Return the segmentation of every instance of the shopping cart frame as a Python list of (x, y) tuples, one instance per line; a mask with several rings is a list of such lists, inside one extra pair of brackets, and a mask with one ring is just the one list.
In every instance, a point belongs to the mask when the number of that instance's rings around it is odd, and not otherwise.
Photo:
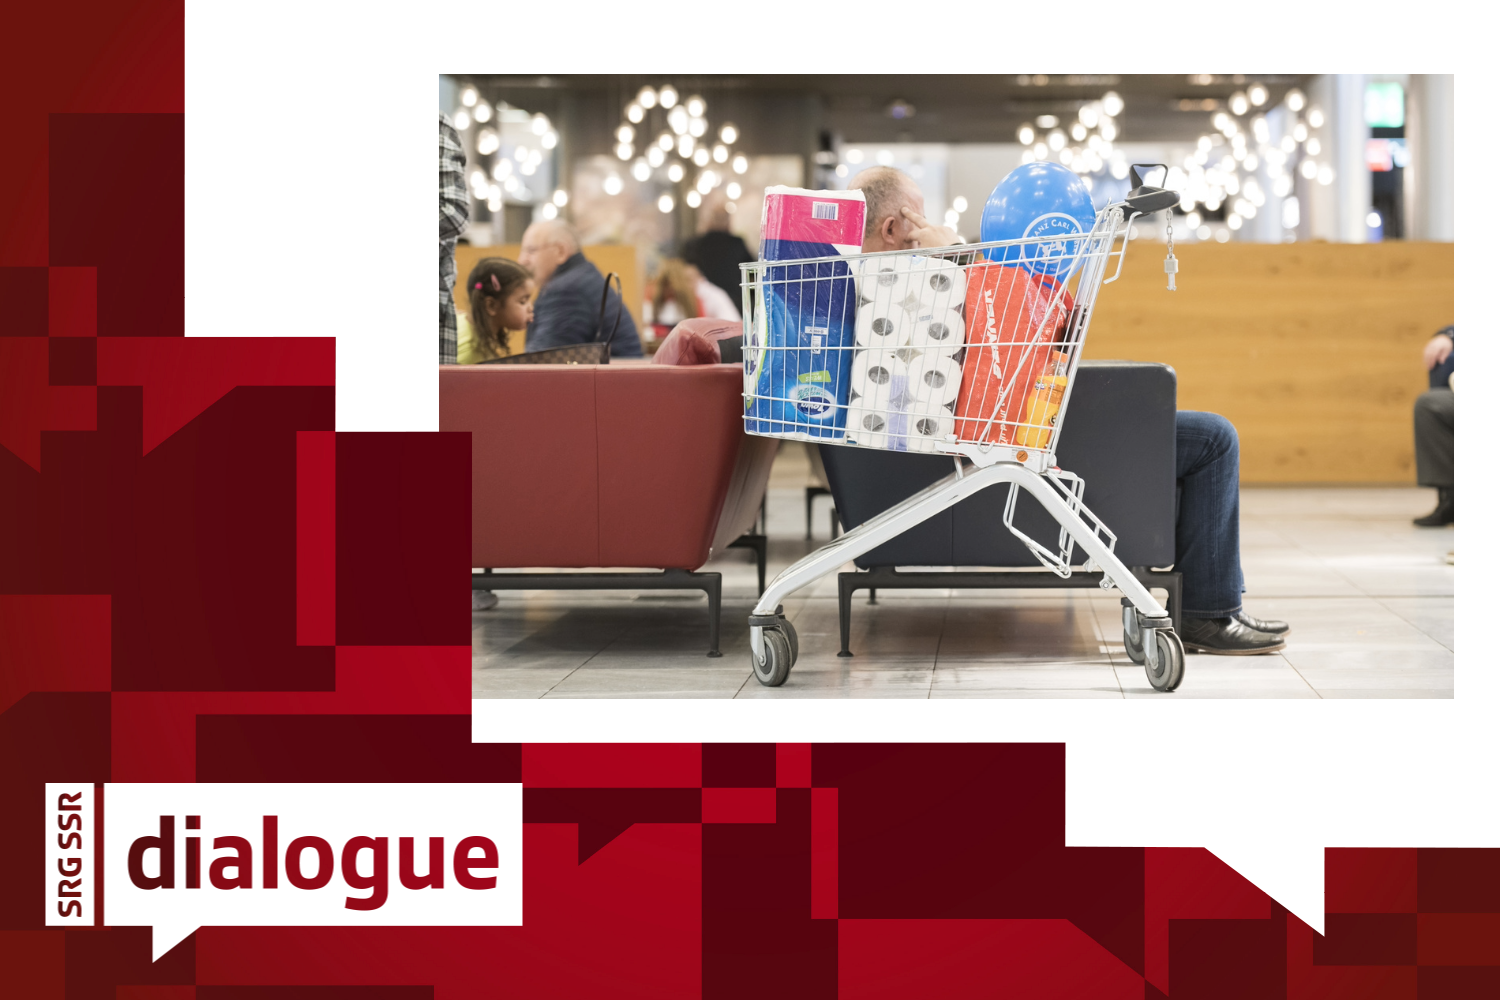
[[(1082, 503), (1083, 481), (1055, 465), (1054, 456), (1075, 379), (1069, 378), (1057, 415), (1057, 431), (1042, 446), (948, 441), (937, 450), (954, 458), (954, 473), (824, 545), (780, 573), (763, 591), (749, 618), (752, 669), (760, 683), (774, 687), (784, 683), (799, 654), (796, 630), (783, 613), (782, 602), (788, 595), (984, 489), (1003, 484), (1010, 486), (1003, 522), (1049, 570), (1063, 578), (1071, 576), (1073, 545), (1081, 545), (1088, 558), (1082, 571), (1100, 573), (1100, 588), (1122, 591), (1122, 627), (1128, 656), (1144, 666), (1152, 688), (1170, 693), (1182, 681), (1186, 654), (1165, 609), (1114, 553), (1115, 534)], [(1098, 291), (1122, 274), (1132, 226), (1140, 217), (1176, 207), (1176, 193), (1145, 186), (1136, 170), (1131, 170), (1136, 186), (1125, 199), (1099, 210), (1093, 230), (1080, 239), (1076, 322), (1071, 330), (1074, 370), (1081, 356)], [(759, 319), (757, 296), (765, 271), (888, 257), (911, 256), (914, 251), (900, 251), (788, 261), (760, 261), (741, 265), (745, 315), (751, 324)], [(1020, 490), (1032, 496), (1060, 527), (1056, 552), (1021, 532), (1012, 521)], [(918, 251), (931, 256), (1020, 248), (1056, 240), (1040, 237)], [(765, 436), (832, 444), (859, 444), (790, 431), (779, 431)], [(1106, 275), (1113, 256), (1114, 273)]]

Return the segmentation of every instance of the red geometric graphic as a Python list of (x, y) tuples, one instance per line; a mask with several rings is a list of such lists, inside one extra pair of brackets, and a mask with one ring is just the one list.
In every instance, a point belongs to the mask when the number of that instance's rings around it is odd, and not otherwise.
[[(462, 607), (469, 559), (470, 444), (464, 435), (334, 432), (333, 340), (183, 338), (183, 10), (181, 2), (18, 6), (8, 14), (0, 84), (0, 420), (0, 994), (73, 1000), (307, 1000), (492, 996), (781, 998), (904, 997), (1442, 998), (1500, 996), (1500, 852), (1479, 850), (1328, 851), (1328, 934), (1319, 936), (1204, 850), (1067, 847), (1064, 838), (1064, 747), (1057, 744), (745, 744), (586, 746), (475, 744), (470, 739), (470, 619)], [(51, 781), (520, 782), (523, 786), (523, 925), (518, 927), (203, 927), (152, 963), (149, 927), (45, 928), (44, 783)]]

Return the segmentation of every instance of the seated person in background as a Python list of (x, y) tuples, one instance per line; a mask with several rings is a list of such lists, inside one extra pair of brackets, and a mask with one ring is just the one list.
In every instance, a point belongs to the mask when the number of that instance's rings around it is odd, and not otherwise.
[(524, 333), (533, 316), (532, 301), (535, 295), (536, 285), (529, 272), (519, 264), (504, 258), (484, 258), (477, 263), (465, 281), (470, 303), (469, 314), (459, 316), (457, 358), (459, 364), (474, 364), (517, 353), (510, 345), (511, 333)]
[(603, 313), (601, 334), (601, 301), (604, 291), (604, 276), (581, 252), (578, 236), (571, 226), (557, 219), (534, 222), (524, 232), (519, 260), (537, 282), (539, 293), (534, 304), (534, 317), (527, 331), (526, 347), (529, 352), (592, 342), (599, 336), (608, 336), (618, 317), (610, 352), (612, 357), (642, 357), (642, 350), (635, 324), (617, 292), (611, 291)]
[(1420, 486), (1436, 487), (1438, 493), (1437, 506), (1430, 514), (1413, 520), (1417, 526), (1443, 527), (1454, 523), (1454, 414), (1453, 379), (1454, 327), (1450, 325), (1434, 335), (1424, 348), (1424, 362), (1429, 371), (1429, 390), (1418, 397), (1414, 407), (1414, 423), (1417, 481)]
[(702, 315), (696, 291), (696, 283), (681, 260), (668, 258), (663, 260), (653, 280), (648, 287), (648, 299), (651, 309), (650, 320), (658, 338), (663, 338), (682, 320), (697, 318)]
[(695, 267), (678, 259), (668, 259), (663, 262), (655, 280), (650, 298), (652, 309), (651, 319), (659, 337), (663, 337), (679, 323), (686, 319), (705, 318), (738, 321), (740, 317), (739, 311), (723, 291), (705, 279)]
[[(1175, 629), (1189, 652), (1233, 655), (1268, 653), (1283, 649), (1290, 626), (1285, 622), (1253, 618), (1242, 609), (1244, 584), (1239, 555), (1239, 486), (1238, 439), (1234, 426), (1219, 414), (1180, 410), (1176, 417), (1176, 474), (1179, 496), (1176, 530), (1177, 570), (1182, 573), (1182, 609), (1173, 609)], [(873, 167), (853, 177), (848, 188), (863, 190), (867, 199), (863, 253), (945, 246), (961, 241), (952, 229), (933, 225), (925, 219), (923, 197), (916, 183), (894, 167)]]
[(742, 238), (730, 232), (730, 215), (726, 199), (722, 195), (714, 194), (698, 210), (699, 234), (686, 242), (683, 248), (683, 260), (695, 267), (712, 285), (726, 294), (731, 303), (740, 303), (742, 299), (740, 264), (752, 262), (755, 258)]
[(689, 263), (684, 265), (689, 277), (693, 284), (700, 307), (700, 317), (737, 321), (742, 318), (735, 301), (721, 289), (706, 278), (696, 266)]

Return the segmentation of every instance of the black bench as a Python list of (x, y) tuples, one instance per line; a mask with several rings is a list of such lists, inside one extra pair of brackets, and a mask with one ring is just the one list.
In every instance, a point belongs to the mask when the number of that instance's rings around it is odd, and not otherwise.
[[(1176, 373), (1167, 365), (1132, 362), (1081, 361), (1058, 445), (1057, 465), (1085, 479), (1084, 503), (1117, 535), (1116, 554), (1146, 586), (1166, 590), (1168, 614), (1176, 618), (1181, 602), (1181, 573), (1152, 571), (1175, 563), (1175, 445)], [(1044, 569), (1002, 521), (1008, 490), (991, 487), (855, 559), (859, 571), (839, 573), (841, 656), (848, 656), (853, 592), (868, 589), (872, 604), (879, 588), (1016, 588), (1099, 587), (1103, 574), (1076, 572), (1065, 580)], [(820, 449), (838, 514), (846, 531), (900, 502), (953, 471), (952, 457), (823, 445)], [(1058, 537), (1057, 524), (1022, 490), (1014, 520), (1016, 527), (1045, 545)], [(955, 567), (954, 571), (898, 570), (902, 567)], [(1088, 557), (1076, 547), (1073, 562), (1081, 566)], [(1016, 567), (967, 571), (962, 567)]]

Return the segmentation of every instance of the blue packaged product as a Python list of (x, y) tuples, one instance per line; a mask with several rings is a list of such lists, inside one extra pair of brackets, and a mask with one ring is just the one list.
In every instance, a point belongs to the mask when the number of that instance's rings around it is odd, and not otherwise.
[[(760, 278), (763, 299), (745, 346), (746, 394), (746, 430), (751, 433), (799, 433), (815, 438), (842, 439), (849, 397), (850, 369), (859, 296), (846, 262), (838, 261), (765, 267)], [(793, 261), (851, 255), (861, 251), (866, 203), (862, 191), (822, 192), (775, 186), (767, 190), (762, 221), (761, 259)]]

